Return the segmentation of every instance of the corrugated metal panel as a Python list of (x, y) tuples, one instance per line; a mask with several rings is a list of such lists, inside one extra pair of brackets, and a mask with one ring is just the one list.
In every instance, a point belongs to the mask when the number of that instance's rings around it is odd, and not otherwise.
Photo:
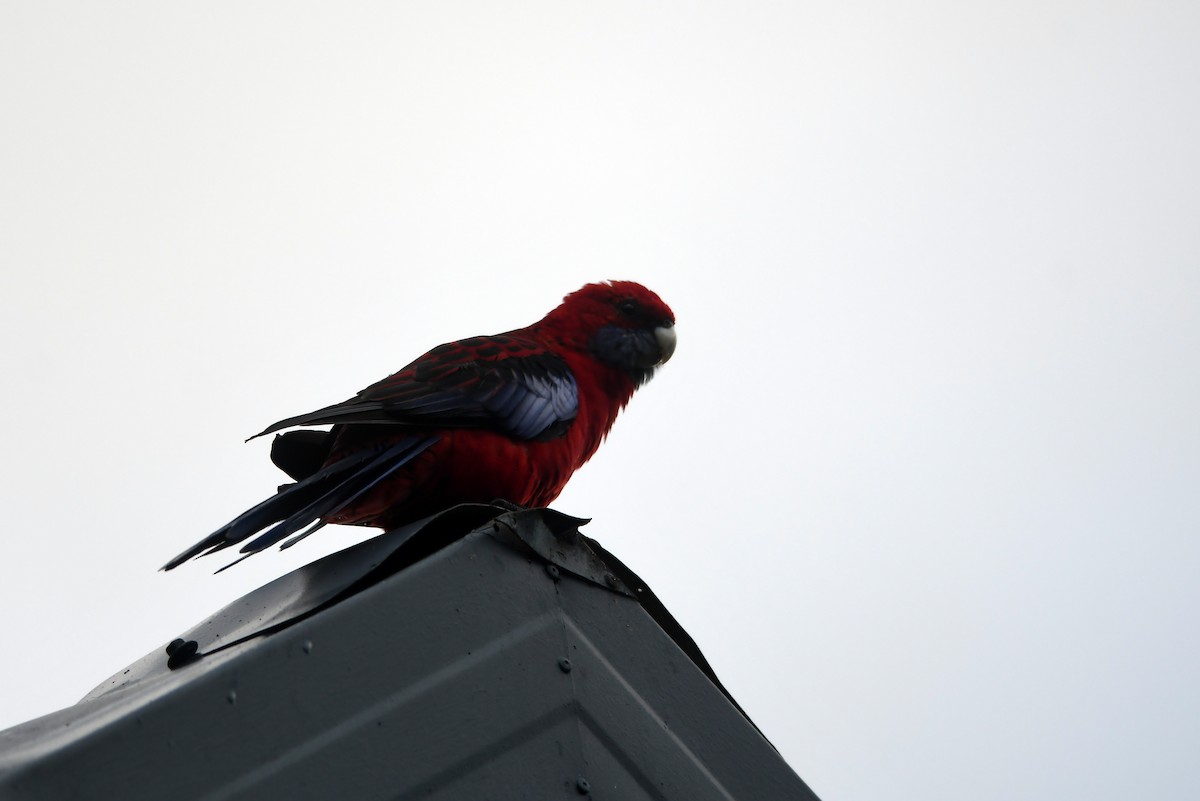
[(132, 682), (113, 682), (78, 705), (0, 734), (0, 797), (7, 799), (523, 799), (589, 797), (608, 799), (812, 799), (816, 798), (751, 724), (634, 599), (578, 578), (479, 530), (367, 588), (267, 636), (248, 639), (173, 671), (165, 670), (163, 654), (151, 654), (131, 668)]

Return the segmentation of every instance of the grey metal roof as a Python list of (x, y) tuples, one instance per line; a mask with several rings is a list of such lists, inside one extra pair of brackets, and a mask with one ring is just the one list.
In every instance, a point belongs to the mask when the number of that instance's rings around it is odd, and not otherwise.
[(110, 679), (75, 706), (0, 733), (0, 799), (530, 799), (816, 799), (722, 689), (693, 642), (632, 572), (576, 531), (576, 521), (546, 510), (498, 512), (492, 507), (461, 507), (441, 516), (373, 539), (296, 571), (239, 600), (181, 637), (172, 657), (156, 651)]

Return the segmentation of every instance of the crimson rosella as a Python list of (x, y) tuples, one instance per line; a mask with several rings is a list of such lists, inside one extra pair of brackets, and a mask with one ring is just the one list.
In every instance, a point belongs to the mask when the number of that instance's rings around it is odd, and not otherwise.
[(295, 480), (168, 562), (166, 571), (197, 555), (216, 552), (258, 535), (240, 548), (247, 556), (288, 538), (284, 548), (330, 522), (392, 528), (460, 503), (505, 500), (521, 506), (544, 506), (557, 497), (573, 473), (592, 456), (637, 387), (674, 353), (676, 341), (673, 312), (655, 293), (634, 282), (614, 281), (585, 285), (534, 325), (494, 336), (479, 336), (441, 345), (347, 401), (274, 423), (256, 437), (297, 426), (333, 425), (332, 431), (302, 430), (276, 436), (271, 459)]

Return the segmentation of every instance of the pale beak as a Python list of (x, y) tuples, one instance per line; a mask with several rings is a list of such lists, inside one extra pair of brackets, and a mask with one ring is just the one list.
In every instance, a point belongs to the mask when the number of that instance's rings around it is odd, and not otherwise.
[(654, 330), (656, 340), (661, 352), (660, 364), (666, 363), (671, 357), (675, 350), (677, 342), (677, 337), (673, 322), (668, 322), (663, 325), (658, 326)]

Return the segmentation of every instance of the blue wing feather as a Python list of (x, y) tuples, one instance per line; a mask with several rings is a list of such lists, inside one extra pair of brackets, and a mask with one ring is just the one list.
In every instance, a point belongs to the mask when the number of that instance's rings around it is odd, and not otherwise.
[(507, 335), (473, 339), (436, 348), (395, 374), (369, 387), (345, 402), (277, 422), (256, 436), (295, 426), (333, 424), (368, 424), (385, 423), (424, 427), (467, 427), (490, 428), (522, 440), (544, 440), (560, 436), (578, 413), (578, 385), (566, 361), (536, 343)]

